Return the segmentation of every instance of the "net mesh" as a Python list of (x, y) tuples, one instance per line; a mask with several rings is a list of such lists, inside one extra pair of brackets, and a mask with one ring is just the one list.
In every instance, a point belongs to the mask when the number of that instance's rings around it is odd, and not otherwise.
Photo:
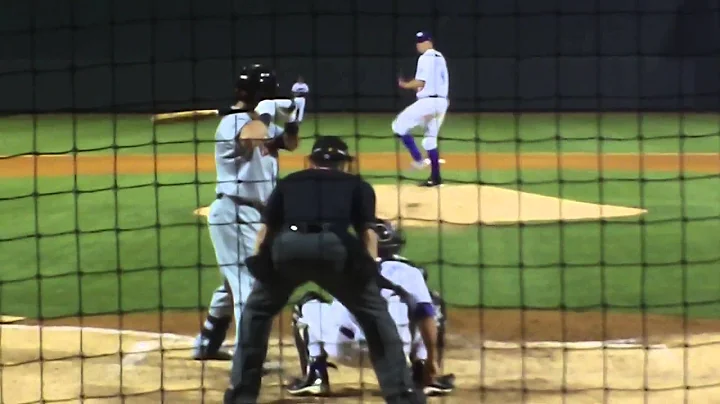
[[(316, 135), (342, 135), (358, 158), (358, 169), (375, 186), (379, 216), (403, 226), (409, 238), (403, 254), (428, 272), (428, 288), (443, 300), (444, 344), (440, 373), (455, 373), (455, 389), (442, 402), (613, 402), (704, 403), (720, 395), (719, 379), (720, 235), (720, 4), (717, 0), (589, 1), (311, 1), (17, 1), (3, 1), (0, 17), (0, 203), (0, 404), (45, 402), (218, 403), (228, 383), (229, 361), (192, 361), (194, 338), (205, 325), (209, 306), (220, 305), (218, 265), (202, 210), (215, 200), (214, 136), (218, 120), (212, 118), (153, 124), (148, 116), (164, 112), (224, 108), (233, 102), (232, 86), (241, 65), (260, 62), (275, 67), (285, 97), (300, 75), (310, 86), (298, 153), (281, 153), (281, 174), (304, 167), (303, 153)], [(428, 29), (450, 66), (450, 108), (439, 133), (444, 187), (417, 187), (429, 170), (409, 172), (410, 156), (391, 129), (397, 113), (415, 101), (412, 94), (398, 89), (397, 77), (412, 78), (415, 72), (414, 35)], [(274, 325), (261, 398), (267, 402), (287, 398), (286, 379), (300, 370), (288, 311)], [(382, 402), (372, 371), (345, 366), (330, 372), (334, 402)], [(417, 141), (426, 137), (421, 127), (413, 132)]]

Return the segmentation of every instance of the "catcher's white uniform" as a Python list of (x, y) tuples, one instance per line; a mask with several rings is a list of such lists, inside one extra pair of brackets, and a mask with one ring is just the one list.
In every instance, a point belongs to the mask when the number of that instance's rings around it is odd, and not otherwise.
[[(307, 342), (308, 352), (311, 357), (320, 356), (324, 350), (329, 360), (351, 367), (361, 367), (370, 366), (370, 361), (364, 356), (368, 351), (364, 343), (365, 337), (357, 322), (346, 308), (337, 299), (329, 304), (313, 300), (302, 305), (301, 316), (296, 320), (299, 328), (307, 327), (308, 338)], [(408, 313), (413, 311), (418, 303), (433, 304), (431, 294), (425, 282), (421, 270), (401, 261), (386, 261), (381, 264), (381, 275), (406, 290), (412, 298), (409, 304), (402, 302), (399, 297), (390, 290), (383, 289), (382, 294), (387, 300), (390, 313), (396, 324), (407, 355), (414, 349), (414, 357), (418, 359), (426, 359), (427, 353), (419, 333), (412, 335)], [(436, 315), (440, 315), (440, 310), (436, 310)]]

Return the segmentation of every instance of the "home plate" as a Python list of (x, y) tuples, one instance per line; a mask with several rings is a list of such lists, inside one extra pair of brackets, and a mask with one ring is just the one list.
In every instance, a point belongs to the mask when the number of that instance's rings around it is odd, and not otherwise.
[(25, 317), (13, 316), (4, 315), (0, 315), (0, 324), (9, 324), (25, 320)]

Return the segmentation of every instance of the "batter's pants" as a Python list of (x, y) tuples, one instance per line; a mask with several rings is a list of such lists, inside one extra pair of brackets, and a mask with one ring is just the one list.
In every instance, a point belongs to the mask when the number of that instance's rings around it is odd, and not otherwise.
[(254, 252), (256, 238), (261, 225), (261, 214), (258, 209), (250, 206), (237, 204), (231, 197), (219, 195), (217, 199), (211, 204), (208, 219), (209, 232), (215, 253), (217, 263), (224, 280), (223, 284), (214, 291), (210, 302), (209, 315), (219, 318), (226, 317), (233, 315), (236, 321), (236, 332), (240, 314), (251, 290), (254, 280), (245, 266), (245, 259)]

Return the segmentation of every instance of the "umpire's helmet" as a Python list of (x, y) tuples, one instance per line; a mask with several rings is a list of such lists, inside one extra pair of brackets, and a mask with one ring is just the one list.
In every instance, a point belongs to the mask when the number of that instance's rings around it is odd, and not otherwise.
[(354, 161), (354, 157), (349, 154), (348, 147), (342, 138), (338, 136), (331, 136), (321, 136), (316, 139), (312, 146), (311, 152), (308, 157), (310, 161), (317, 165), (324, 165), (338, 163), (346, 163)]
[(253, 64), (242, 68), (235, 85), (237, 100), (249, 104), (254, 105), (263, 100), (276, 98), (278, 86), (276, 75), (272, 68), (259, 64)]
[(379, 258), (390, 258), (401, 251), (406, 242), (404, 234), (401, 230), (394, 228), (390, 222), (381, 219), (377, 219), (373, 225), (373, 229), (376, 233), (378, 237), (378, 254)]

